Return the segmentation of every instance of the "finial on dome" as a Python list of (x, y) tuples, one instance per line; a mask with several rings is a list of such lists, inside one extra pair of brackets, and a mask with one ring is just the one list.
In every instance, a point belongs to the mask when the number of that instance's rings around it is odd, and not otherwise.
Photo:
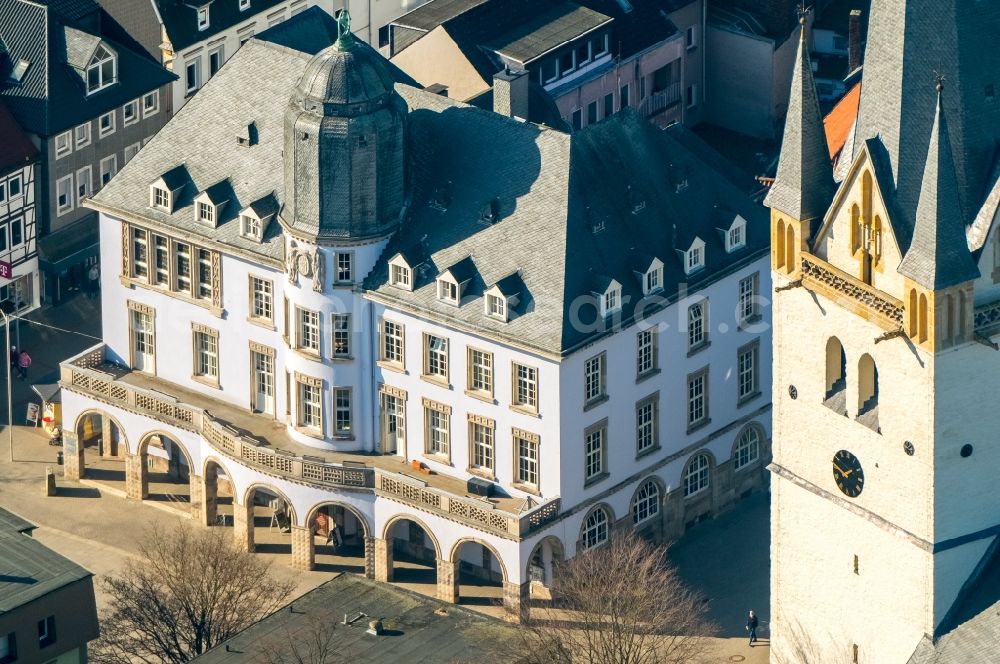
[(940, 95), (944, 90), (944, 85), (945, 77), (942, 73), (935, 72), (935, 80), (936, 84), (935, 86), (936, 90)]
[(806, 17), (810, 10), (806, 6), (804, 1), (801, 1), (796, 9), (799, 18), (800, 30), (800, 41), (805, 41), (805, 29), (807, 21)]
[(351, 19), (349, 11), (347, 8), (340, 10), (335, 19), (337, 24), (338, 36), (334, 45), (340, 50), (346, 50), (354, 45), (354, 36), (351, 30)]

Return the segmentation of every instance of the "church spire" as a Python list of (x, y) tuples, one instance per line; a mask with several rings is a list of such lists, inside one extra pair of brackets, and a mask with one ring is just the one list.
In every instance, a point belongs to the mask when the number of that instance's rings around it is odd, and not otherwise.
[(805, 33), (805, 15), (803, 11), (800, 20), (800, 36), (779, 163), (776, 178), (765, 200), (765, 205), (801, 221), (817, 218), (824, 214), (835, 192), (832, 168), (816, 91)]
[(980, 276), (967, 245), (964, 220), (948, 128), (942, 102), (944, 84), (940, 76), (937, 83), (937, 101), (917, 207), (912, 241), (899, 267), (899, 272), (927, 289), (937, 290), (975, 279)]

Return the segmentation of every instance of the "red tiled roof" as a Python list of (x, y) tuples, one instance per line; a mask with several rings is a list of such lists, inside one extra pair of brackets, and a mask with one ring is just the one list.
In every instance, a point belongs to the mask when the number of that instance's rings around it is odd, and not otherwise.
[(845, 145), (852, 127), (857, 117), (859, 105), (861, 88), (861, 83), (859, 80), (824, 118), (825, 133), (831, 160), (835, 159)]
[(14, 166), (29, 160), (36, 155), (37, 150), (14, 119), (0, 99), (0, 172), (5, 171)]

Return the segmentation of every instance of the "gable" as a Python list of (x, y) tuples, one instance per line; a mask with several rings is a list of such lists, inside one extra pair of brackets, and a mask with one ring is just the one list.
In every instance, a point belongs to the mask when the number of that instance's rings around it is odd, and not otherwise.
[(442, 26), (438, 26), (391, 59), (391, 63), (397, 66), (423, 86), (442, 84), (448, 87), (448, 97), (460, 101), (467, 101), (491, 89), (492, 81), (485, 80), (459, 46)]
[[(870, 282), (872, 286), (897, 297), (903, 290), (903, 278), (897, 271), (909, 239), (908, 227), (903, 224), (892, 202), (891, 180), (886, 182), (885, 175), (867, 147), (863, 147), (838, 190), (819, 230), (811, 243), (812, 252), (835, 267), (863, 281), (864, 260), (871, 255), (872, 265)], [(901, 242), (900, 234), (908, 241)]]

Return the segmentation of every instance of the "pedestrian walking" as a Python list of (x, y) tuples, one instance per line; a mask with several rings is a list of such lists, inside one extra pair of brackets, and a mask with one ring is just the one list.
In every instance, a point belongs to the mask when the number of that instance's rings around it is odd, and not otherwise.
[(22, 381), (26, 379), (28, 370), (31, 365), (32, 360), (26, 351), (20, 351), (18, 359), (18, 366), (19, 376)]
[(746, 628), (749, 633), (749, 645), (752, 647), (757, 640), (757, 636), (756, 633), (759, 623), (758, 619), (753, 610), (750, 610), (746, 625)]

